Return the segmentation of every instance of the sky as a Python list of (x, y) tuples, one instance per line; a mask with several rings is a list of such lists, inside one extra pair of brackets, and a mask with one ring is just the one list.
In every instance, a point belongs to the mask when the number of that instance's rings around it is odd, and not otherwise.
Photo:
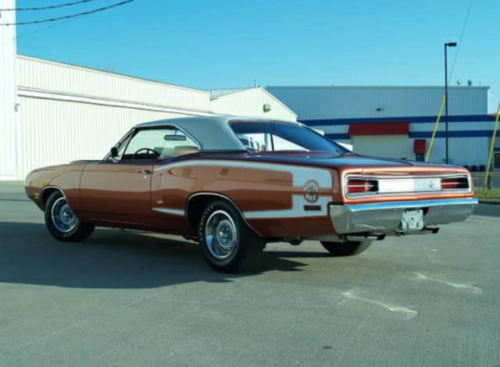
[[(200, 89), (212, 89), (253, 86), (256, 79), (258, 85), (444, 85), (444, 42), (459, 41), (471, 0), (204, 0), (136, 0), (130, 4), (104, 12), (70, 21), (18, 27), (18, 53), (112, 71)], [(489, 111), (496, 111), (500, 98), (500, 0), (474, 0), (460, 48), (449, 50), (449, 69), (459, 51), (449, 85), (456, 85), (459, 78), (464, 86), (470, 79), (474, 85), (490, 86)], [(115, 3), (121, 0), (97, 0), (86, 4), (55, 10), (18, 13), (18, 22), (71, 14)], [(17, 0), (17, 7), (41, 6), (70, 2), (66, 0)]]

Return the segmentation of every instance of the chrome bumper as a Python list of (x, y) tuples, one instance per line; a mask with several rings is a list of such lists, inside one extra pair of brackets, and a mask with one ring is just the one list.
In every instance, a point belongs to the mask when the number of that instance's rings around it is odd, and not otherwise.
[(404, 211), (408, 209), (424, 209), (424, 227), (431, 227), (437, 225), (463, 221), (469, 217), (475, 209), (478, 203), (477, 199), (471, 198), (465, 199), (450, 199), (396, 202), (375, 203), (371, 204), (335, 205), (330, 205), (330, 217), (337, 234), (368, 233), (384, 234), (401, 232), (400, 227)]

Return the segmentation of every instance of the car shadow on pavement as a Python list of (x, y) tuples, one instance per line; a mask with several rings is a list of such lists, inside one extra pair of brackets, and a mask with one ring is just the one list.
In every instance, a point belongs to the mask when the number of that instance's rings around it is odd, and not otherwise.
[(477, 208), (474, 213), (475, 216), (481, 216), (496, 217), (500, 217), (500, 204), (480, 204)]
[(230, 282), (234, 279), (256, 275), (268, 271), (300, 271), (306, 264), (293, 260), (284, 259), (280, 252), (265, 253), (261, 268), (254, 273), (232, 274), (221, 274), (214, 271), (205, 263), (200, 247), (196, 244), (188, 241), (167, 239), (161, 236), (132, 233), (115, 230), (97, 229), (88, 240), (78, 243), (59, 242), (51, 237), (42, 223), (0, 222), (0, 283), (9, 283), (84, 288), (153, 288), (200, 281), (213, 282)]

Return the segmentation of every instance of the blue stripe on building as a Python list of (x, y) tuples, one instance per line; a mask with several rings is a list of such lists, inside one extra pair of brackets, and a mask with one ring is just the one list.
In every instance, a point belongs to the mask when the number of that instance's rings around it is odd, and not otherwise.
[[(467, 138), (488, 137), (492, 137), (492, 130), (472, 130), (468, 131), (449, 131), (449, 138)], [(432, 137), (432, 131), (428, 132), (409, 132), (409, 138), (417, 139), (430, 138)], [(351, 138), (349, 134), (343, 133), (334, 133), (330, 134), (325, 134), (325, 136), (333, 140), (350, 140)], [(435, 138), (446, 138), (445, 131), (438, 131)], [(500, 131), (497, 131), (497, 137), (500, 137)], [(374, 135), (370, 135), (371, 137), (376, 136)]]
[[(465, 138), (486, 137), (491, 137), (493, 132), (492, 130), (472, 130), (468, 131), (466, 130), (464, 131), (449, 131), (449, 137), (456, 138)], [(432, 138), (432, 132), (410, 132), (409, 137), (412, 138)], [(446, 131), (438, 131), (436, 135), (437, 138), (446, 138)], [(499, 135), (497, 131), (497, 136)]]
[[(435, 123), (437, 119), (437, 116), (416, 116), (412, 117), (391, 117), (369, 118), (360, 118), (338, 119), (310, 120), (298, 120), (308, 126), (340, 126), (349, 125), (353, 123), (380, 122), (386, 122), (407, 121), (411, 123)], [(493, 122), (493, 119), (488, 115), (458, 115), (454, 116), (449, 116), (449, 122), (453, 123), (476, 122)], [(444, 122), (444, 117), (441, 117), (441, 123)]]

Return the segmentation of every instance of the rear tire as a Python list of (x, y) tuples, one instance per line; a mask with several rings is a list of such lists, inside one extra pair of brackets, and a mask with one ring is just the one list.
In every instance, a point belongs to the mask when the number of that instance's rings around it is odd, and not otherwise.
[(46, 226), (51, 235), (58, 240), (66, 242), (77, 242), (85, 240), (87, 238), (93, 233), (95, 226), (91, 224), (80, 221), (69, 206), (69, 204), (64, 196), (59, 190), (50, 195), (45, 207), (45, 218)]
[(261, 263), (262, 255), (265, 243), (264, 239), (252, 230), (246, 223), (237, 209), (227, 202), (220, 200), (216, 200), (211, 202), (205, 209), (200, 220), (198, 230), (200, 241), (204, 256), (209, 265), (216, 271), (226, 273), (234, 273), (244, 271), (252, 271), (257, 269)]
[(324, 248), (329, 252), (331, 256), (338, 257), (352, 256), (357, 255), (363, 252), (368, 248), (369, 248), (373, 241), (371, 240), (366, 240), (357, 242), (349, 241), (344, 243), (338, 242), (321, 242)]

